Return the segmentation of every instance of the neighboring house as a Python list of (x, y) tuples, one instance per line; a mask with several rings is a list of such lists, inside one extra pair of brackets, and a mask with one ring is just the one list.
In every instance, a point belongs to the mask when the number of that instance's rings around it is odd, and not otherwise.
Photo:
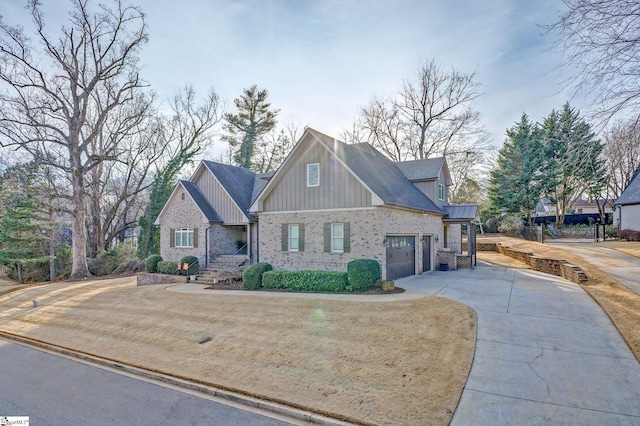
[(600, 214), (599, 205), (601, 209), (603, 208), (605, 214), (613, 213), (613, 208), (614, 202), (613, 200), (597, 199), (598, 200), (590, 199), (583, 199), (581, 198), (575, 202), (574, 206), (575, 214)]
[(534, 217), (538, 217), (553, 216), (556, 214), (556, 206), (552, 201), (547, 198), (543, 198), (536, 204), (535, 210)]
[(166, 259), (176, 260), (187, 254), (194, 254), (205, 264), (222, 254), (236, 254), (235, 241), (246, 241), (251, 262), (264, 261), (271, 263), (274, 269), (293, 270), (307, 269), (344, 271), (348, 262), (360, 258), (372, 258), (380, 262), (384, 278), (393, 279), (435, 269), (438, 261), (437, 250), (447, 248), (462, 252), (462, 224), (468, 225), (470, 242), (468, 251), (469, 263), (475, 263), (475, 223), (477, 219), (477, 205), (448, 205), (448, 187), (452, 184), (445, 158), (429, 159), (394, 163), (366, 143), (347, 145), (317, 131), (308, 128), (276, 173), (256, 175), (246, 169), (205, 161), (200, 164), (189, 181), (180, 181), (156, 221), (161, 228), (161, 254)]
[(640, 230), (640, 173), (636, 173), (635, 177), (631, 181), (617, 200), (615, 204), (617, 211), (615, 215), (618, 225), (618, 229), (629, 229)]

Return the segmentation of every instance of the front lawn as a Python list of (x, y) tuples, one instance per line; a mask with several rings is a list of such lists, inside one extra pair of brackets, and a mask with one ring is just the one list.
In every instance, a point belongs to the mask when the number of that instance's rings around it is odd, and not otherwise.
[[(332, 415), (366, 423), (397, 425), (448, 424), (457, 405), (473, 359), (476, 333), (476, 316), (472, 309), (452, 300), (436, 297), (381, 303), (379, 297), (372, 296), (372, 302), (335, 301), (319, 298), (295, 298), (282, 294), (267, 296), (242, 295), (213, 291), (209, 295), (168, 292), (160, 285), (135, 287), (135, 277), (76, 283), (58, 283), (20, 290), (0, 297), (0, 329), (125, 362), (191, 378), (273, 400), (286, 402)], [(37, 299), (39, 306), (32, 308), (32, 299)]]

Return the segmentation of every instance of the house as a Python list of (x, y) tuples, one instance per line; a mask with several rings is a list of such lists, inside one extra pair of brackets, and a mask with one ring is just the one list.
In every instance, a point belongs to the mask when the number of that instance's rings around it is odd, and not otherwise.
[(629, 229), (640, 230), (640, 173), (637, 173), (622, 193), (615, 203), (616, 211), (615, 215), (618, 225), (618, 229)]
[(613, 212), (614, 200), (596, 199), (588, 199), (580, 198), (574, 203), (573, 208), (576, 214), (600, 214), (600, 209), (602, 209), (604, 214), (609, 214)]
[(446, 160), (441, 158), (394, 163), (368, 144), (364, 143), (348, 145), (308, 127), (295, 147), (275, 173), (256, 175), (246, 169), (205, 161), (200, 164), (189, 181), (180, 181), (156, 221), (161, 228), (161, 253), (164, 258), (177, 259), (188, 254), (196, 255), (206, 264), (220, 254), (234, 254), (236, 241), (246, 242), (248, 256), (251, 262), (268, 261), (275, 269), (292, 270), (308, 269), (325, 270), (345, 270), (348, 262), (361, 257), (379, 260), (384, 278), (393, 279), (432, 270), (439, 263), (438, 252), (448, 248), (450, 253), (462, 253), (462, 225), (468, 225), (470, 245), (466, 255), (469, 266), (475, 262), (475, 222), (477, 218), (477, 205), (449, 205), (447, 188), (452, 184)]

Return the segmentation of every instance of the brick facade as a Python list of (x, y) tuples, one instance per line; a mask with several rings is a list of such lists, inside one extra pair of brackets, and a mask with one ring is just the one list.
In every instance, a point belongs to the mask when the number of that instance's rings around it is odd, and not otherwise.
[[(423, 235), (432, 235), (432, 266), (434, 263), (436, 250), (443, 245), (443, 226), (440, 216), (387, 208), (373, 208), (371, 209), (265, 214), (261, 214), (259, 220), (260, 231), (259, 252), (259, 260), (270, 263), (275, 269), (288, 270), (301, 270), (305, 269), (346, 271), (347, 263), (352, 260), (362, 258), (375, 259), (380, 263), (384, 279), (386, 275), (386, 250), (383, 242), (386, 236), (416, 236), (416, 272), (422, 273), (422, 248), (420, 242)], [(323, 223), (350, 222), (350, 253), (328, 253), (324, 251), (324, 236)], [(298, 252), (282, 251), (282, 224), (300, 223), (304, 225), (304, 251)], [(438, 242), (435, 242), (434, 236), (438, 236)]]
[[(186, 191), (182, 190), (174, 193), (174, 197), (169, 200), (163, 215), (160, 227), (160, 253), (164, 260), (179, 261), (183, 256), (192, 255), (198, 257), (200, 264), (203, 265), (205, 261), (206, 244), (205, 243), (205, 233), (208, 225), (203, 222), (203, 216), (200, 210), (188, 195), (181, 196)], [(198, 233), (198, 246), (192, 248), (170, 247), (170, 229), (189, 228)]]

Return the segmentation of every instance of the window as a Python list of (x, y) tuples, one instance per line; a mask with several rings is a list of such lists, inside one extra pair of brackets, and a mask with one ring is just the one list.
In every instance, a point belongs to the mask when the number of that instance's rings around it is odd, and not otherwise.
[(307, 187), (316, 187), (320, 185), (319, 178), (319, 163), (313, 163), (311, 164), (307, 164)]
[(324, 239), (324, 252), (331, 253), (350, 253), (350, 222), (335, 222), (333, 223), (324, 223), (323, 227)]
[(288, 251), (299, 251), (299, 224), (288, 224)]
[(282, 251), (297, 252), (303, 252), (305, 243), (304, 242), (304, 224), (300, 223), (295, 224), (291, 224), (283, 223), (281, 229), (282, 247)]
[(193, 229), (189, 229), (185, 228), (186, 229), (175, 229), (175, 247), (191, 248), (194, 247), (194, 233)]
[(438, 187), (438, 196), (439, 200), (445, 200), (445, 187), (443, 184), (439, 184)]
[(344, 252), (344, 223), (331, 223), (331, 252), (337, 252), (341, 253)]

